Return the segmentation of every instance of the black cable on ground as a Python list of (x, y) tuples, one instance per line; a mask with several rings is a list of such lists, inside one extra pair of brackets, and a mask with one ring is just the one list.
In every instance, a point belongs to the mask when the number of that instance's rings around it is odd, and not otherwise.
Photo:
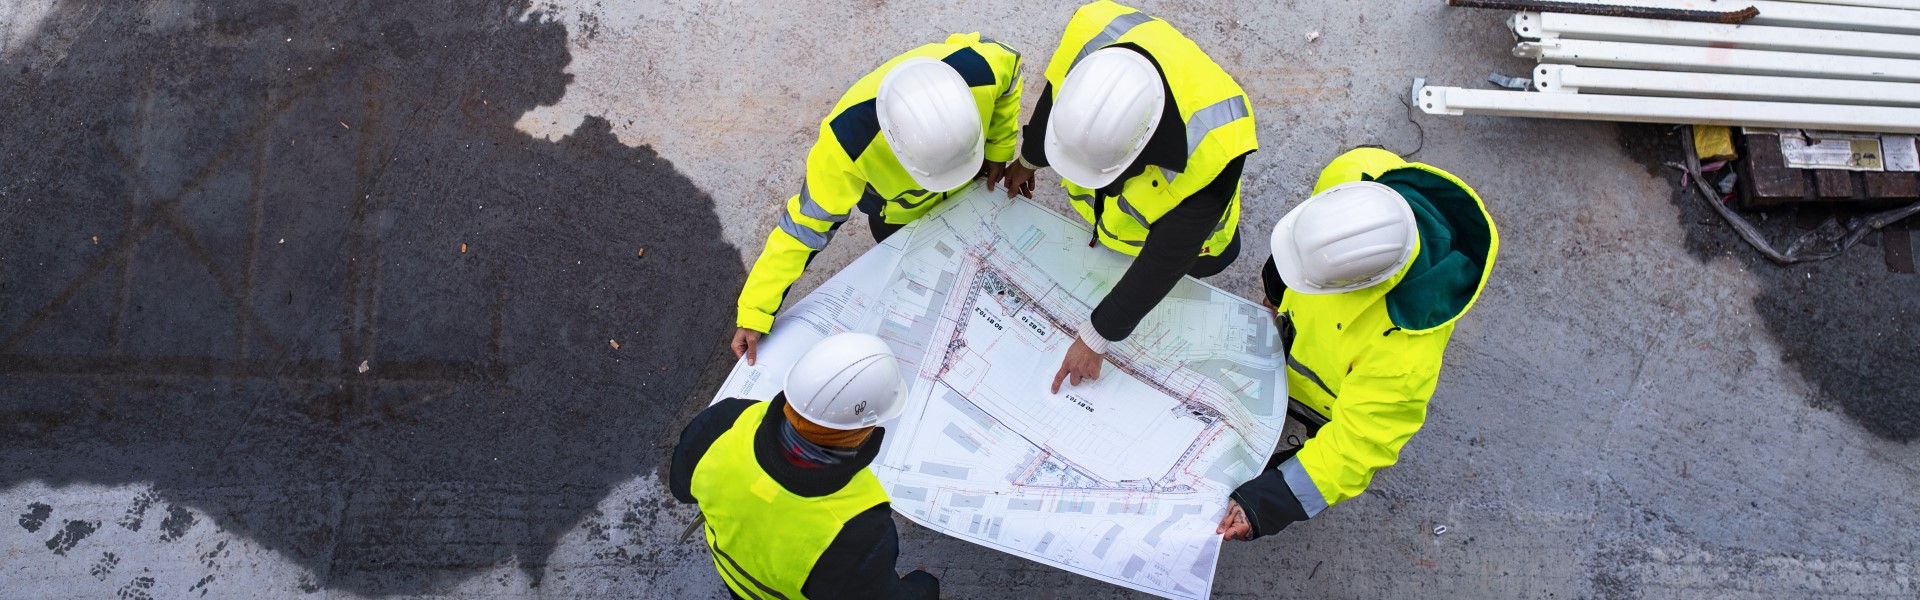
[(1706, 181), (1702, 173), (1691, 126), (1685, 126), (1680, 133), (1684, 155), (1683, 163), (1667, 163), (1671, 167), (1680, 171), (1694, 183), (1687, 192), (1701, 198), (1735, 229), (1737, 234), (1771, 261), (1782, 266), (1800, 263), (1822, 261), (1840, 256), (1873, 232), (1920, 213), (1920, 203), (1848, 220), (1845, 226), (1841, 226), (1837, 218), (1831, 218), (1819, 228), (1796, 239), (1785, 252), (1777, 251), (1754, 226), (1723, 203), (1719, 195)]
[(1416, 147), (1413, 151), (1405, 153), (1398, 153), (1402, 158), (1409, 159), (1416, 155), (1424, 148), (1425, 136), (1424, 127), (1415, 120), (1415, 109), (1413, 104), (1409, 102), (1408, 98), (1404, 97), (1399, 99), (1407, 111), (1406, 118), (1408, 122), (1416, 127), (1418, 134), (1417, 143)]

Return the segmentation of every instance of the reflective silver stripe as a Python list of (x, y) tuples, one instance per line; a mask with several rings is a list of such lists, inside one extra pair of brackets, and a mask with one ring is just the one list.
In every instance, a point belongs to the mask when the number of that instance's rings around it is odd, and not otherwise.
[(1217, 234), (1225, 230), (1227, 226), (1227, 224), (1231, 217), (1231, 210), (1229, 213), (1223, 217), (1213, 230), (1212, 233)]
[(1069, 195), (1071, 200), (1090, 205), (1093, 201), (1093, 197), (1088, 195), (1078, 195), (1069, 193)]
[(1102, 222), (1098, 224), (1101, 231), (1105, 233), (1108, 238), (1133, 247), (1144, 247), (1144, 241), (1138, 242), (1123, 239), (1115, 234)]
[[(785, 596), (756, 579), (723, 551), (718, 548), (717, 544), (709, 541), (709, 547), (715, 556), (725, 560), (727, 565), (731, 566), (738, 574), (750, 582), (762, 592), (778, 600), (789, 600)], [(758, 596), (752, 593), (752, 589), (742, 585), (738, 587), (748, 591), (748, 595), (758, 600)]]
[(1300, 463), (1297, 455), (1284, 462), (1277, 468), (1282, 474), (1285, 481), (1296, 497), (1309, 519), (1327, 508), (1327, 503), (1317, 487)]
[(1119, 208), (1138, 222), (1144, 228), (1150, 230), (1152, 226), (1147, 219), (1129, 203), (1127, 199), (1122, 195), (1117, 198), (1117, 203)]
[(1012, 54), (1017, 58), (1021, 58), (1022, 54), (1010, 46), (994, 39), (983, 36), (979, 39), (984, 43), (994, 44), (999, 46), (1008, 52)]
[(830, 240), (831, 232), (821, 232), (797, 223), (790, 212), (782, 210), (781, 214), (780, 229), (810, 248), (817, 251), (825, 248)]
[[(983, 36), (979, 39), (984, 43), (993, 44), (998, 46), (1015, 56), (1016, 60), (1014, 72), (1018, 74), (1020, 62), (1022, 54), (1010, 46), (1006, 44), (993, 39)], [(1000, 97), (1004, 98), (1010, 96), (1013, 91), (1018, 87), (1016, 80), (1015, 84), (1010, 84)]]
[(1196, 154), (1202, 141), (1213, 131), (1239, 119), (1251, 116), (1248, 108), (1245, 96), (1235, 96), (1196, 111), (1187, 123), (1187, 140), (1189, 148), (1189, 156)]
[(1320, 387), (1330, 396), (1338, 397), (1322, 380), (1316, 373), (1301, 363), (1289, 352), (1285, 352), (1286, 361), (1289, 367)]
[(1091, 39), (1080, 51), (1070, 65), (1069, 70), (1090, 54), (1114, 42), (1135, 27), (1155, 19), (1141, 12), (1134, 12), (1117, 16), (1098, 34)]
[(717, 551), (715, 551), (713, 561), (716, 568), (728, 585), (730, 590), (737, 590), (745, 593), (745, 600), (763, 600), (760, 596), (754, 593), (753, 589), (746, 584), (740, 581), (738, 577), (731, 573), (723, 563)]
[(836, 214), (829, 211), (819, 204), (811, 197), (808, 187), (803, 184), (803, 188), (800, 194), (800, 213), (807, 217), (819, 220), (837, 223), (848, 221), (850, 215), (846, 213)]

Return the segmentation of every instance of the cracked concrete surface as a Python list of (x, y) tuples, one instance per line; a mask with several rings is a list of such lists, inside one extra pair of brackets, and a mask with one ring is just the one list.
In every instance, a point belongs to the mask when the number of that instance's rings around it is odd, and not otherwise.
[[(738, 283), (799, 177), (817, 122), (852, 79), (894, 53), (954, 31), (982, 31), (1025, 52), (1029, 106), (1070, 5), (989, 1), (764, 3), (475, 0), (296, 2), (0, 0), (0, 330), (0, 597), (725, 597), (701, 547), (677, 542), (693, 511), (673, 504), (657, 480), (667, 446), (731, 361), (719, 352)], [(1486, 295), (1456, 333), (1428, 425), (1367, 494), (1268, 540), (1225, 548), (1216, 597), (1718, 598), (1911, 597), (1920, 589), (1919, 399), (1920, 278), (1888, 273), (1870, 246), (1830, 263), (1781, 270), (1755, 258), (1657, 165), (1672, 149), (1661, 127), (1422, 116), (1421, 160), (1455, 172), (1483, 193), (1503, 231), (1503, 255)], [(1473, 86), (1490, 71), (1522, 72), (1498, 13), (1407, 2), (1227, 2), (1139, 2), (1186, 31), (1240, 79), (1255, 101), (1263, 149), (1248, 164), (1244, 232), (1261, 233), (1309, 190), (1318, 167), (1344, 149), (1373, 142), (1407, 153), (1421, 139), (1399, 99), (1412, 77)], [(928, 566), (954, 598), (1121, 598), (1134, 594), (905, 525), (903, 567)], [(808, 290), (871, 244), (864, 227), (846, 227), (801, 285)], [(1253, 297), (1261, 252), (1250, 252), (1216, 283)], [(1065, 209), (1049, 178), (1042, 198)]]

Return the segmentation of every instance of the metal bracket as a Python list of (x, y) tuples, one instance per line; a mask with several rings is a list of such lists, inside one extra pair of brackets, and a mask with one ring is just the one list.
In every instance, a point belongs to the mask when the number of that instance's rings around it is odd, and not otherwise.
[(1532, 79), (1508, 77), (1497, 73), (1493, 73), (1488, 76), (1488, 81), (1498, 86), (1509, 89), (1521, 91), (1527, 91), (1531, 89), (1533, 85)]

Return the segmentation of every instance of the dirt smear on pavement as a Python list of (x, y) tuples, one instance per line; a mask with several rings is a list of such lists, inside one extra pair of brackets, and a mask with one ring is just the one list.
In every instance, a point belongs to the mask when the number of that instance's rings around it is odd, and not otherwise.
[[(0, 209), (0, 489), (21, 484), (148, 484), (169, 508), (156, 534), (177, 538), (196, 525), (187, 507), (307, 568), (320, 588), (379, 596), (431, 594), (500, 564), (518, 564), (537, 582), (558, 537), (579, 525), (616, 485), (657, 468), (678, 425), (673, 419), (730, 326), (732, 297), (743, 277), (738, 251), (724, 242), (711, 199), (653, 150), (619, 144), (605, 121), (592, 117), (561, 142), (535, 141), (513, 127), (527, 110), (559, 101), (569, 83), (567, 31), (513, 0), (293, 3), (246, 0), (108, 4), (73, 0), (56, 5), (53, 21), (0, 68)], [(59, 530), (49, 547), (64, 552), (99, 524), (52, 522), (38, 503), (18, 519), (29, 529)], [(130, 507), (126, 528), (137, 531), (147, 506)]]
[[(1846, 415), (1868, 432), (1885, 439), (1907, 443), (1920, 438), (1920, 276), (1892, 273), (1884, 264), (1879, 233), (1838, 259), (1782, 268), (1762, 258), (1696, 196), (1679, 194), (1678, 174), (1662, 164), (1683, 156), (1676, 128), (1660, 125), (1621, 125), (1622, 147), (1655, 174), (1672, 180), (1690, 254), (1702, 262), (1719, 259), (1737, 260), (1758, 280), (1761, 291), (1752, 304), (1768, 332), (1783, 350), (1786, 359), (1816, 391), (1814, 405)], [(1780, 248), (1806, 231), (1796, 224), (1817, 222), (1827, 214), (1803, 216), (1790, 208), (1750, 217)]]

